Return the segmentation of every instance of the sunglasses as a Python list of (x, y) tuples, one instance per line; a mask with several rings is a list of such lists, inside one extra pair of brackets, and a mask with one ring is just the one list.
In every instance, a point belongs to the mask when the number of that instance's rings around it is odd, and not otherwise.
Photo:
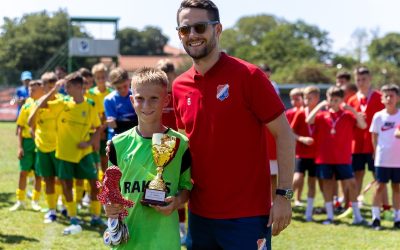
[(203, 34), (206, 30), (209, 24), (210, 25), (214, 25), (219, 23), (219, 21), (210, 21), (206, 22), (202, 22), (196, 23), (192, 25), (188, 25), (177, 27), (176, 29), (181, 36), (185, 36), (189, 34), (190, 34), (192, 28), (194, 28), (195, 32), (198, 34)]

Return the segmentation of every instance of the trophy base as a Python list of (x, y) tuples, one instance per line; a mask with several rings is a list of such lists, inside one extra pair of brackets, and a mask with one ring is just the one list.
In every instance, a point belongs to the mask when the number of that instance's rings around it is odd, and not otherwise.
[(167, 204), (165, 201), (166, 196), (166, 192), (162, 190), (146, 189), (145, 188), (143, 199), (140, 201), (142, 205), (146, 205), (147, 206), (151, 205), (160, 206), (166, 206)]

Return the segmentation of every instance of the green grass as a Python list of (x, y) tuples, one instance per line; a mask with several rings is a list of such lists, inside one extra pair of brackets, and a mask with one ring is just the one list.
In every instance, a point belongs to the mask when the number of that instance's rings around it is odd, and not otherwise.
[[(82, 217), (85, 222), (84, 231), (77, 235), (63, 236), (61, 232), (68, 222), (64, 219), (52, 224), (43, 224), (43, 214), (39, 212), (34, 212), (29, 209), (10, 213), (7, 209), (14, 204), (19, 170), (16, 156), (17, 148), (17, 142), (15, 134), (15, 125), (11, 123), (0, 123), (0, 136), (1, 140), (0, 151), (1, 166), (0, 171), (0, 216), (1, 220), (0, 233), (0, 249), (109, 249), (102, 244), (102, 229), (93, 229), (88, 226), (89, 216), (87, 211), (83, 211)], [(325, 219), (325, 215), (314, 215), (315, 222), (305, 223), (303, 218), (304, 208), (294, 208), (292, 224), (278, 236), (273, 238), (273, 249), (280, 249), (395, 249), (399, 249), (400, 237), (400, 232), (392, 230), (393, 222), (383, 221), (384, 231), (373, 231), (369, 227), (351, 226), (351, 218), (341, 221), (334, 225), (322, 226), (321, 221)], [(361, 209), (365, 218), (370, 220), (370, 205), (372, 190), (366, 196), (366, 205)], [(318, 192), (315, 205), (321, 207), (323, 206), (322, 196)], [(372, 178), (368, 172), (365, 184)], [(43, 197), (41, 203), (44, 207)], [(302, 194), (307, 194), (305, 189)]]

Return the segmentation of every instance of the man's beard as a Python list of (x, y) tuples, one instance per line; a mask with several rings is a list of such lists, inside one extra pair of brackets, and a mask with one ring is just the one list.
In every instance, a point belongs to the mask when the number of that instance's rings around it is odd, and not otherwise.
[(198, 60), (208, 56), (212, 50), (216, 47), (216, 40), (214, 34), (216, 32), (213, 32), (213, 36), (212, 37), (199, 52), (196, 53), (190, 52), (190, 49), (188, 45), (183, 45), (184, 48), (188, 55), (195, 60)]

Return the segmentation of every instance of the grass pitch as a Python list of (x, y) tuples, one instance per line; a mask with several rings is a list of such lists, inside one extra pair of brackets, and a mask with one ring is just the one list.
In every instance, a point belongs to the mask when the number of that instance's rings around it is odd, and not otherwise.
[[(0, 174), (0, 249), (91, 249), (109, 249), (102, 244), (102, 235), (103, 229), (89, 227), (90, 216), (87, 210), (82, 210), (80, 214), (84, 222), (82, 234), (63, 236), (62, 231), (68, 224), (68, 220), (61, 218), (57, 223), (43, 224), (43, 213), (37, 212), (28, 209), (21, 211), (11, 212), (7, 210), (15, 203), (15, 191), (17, 187), (19, 170), (17, 156), (17, 139), (15, 135), (15, 123), (0, 123), (0, 157), (1, 161)], [(389, 221), (383, 221), (384, 231), (374, 231), (367, 226), (351, 226), (351, 218), (340, 221), (334, 225), (322, 225), (321, 222), (326, 218), (325, 214), (314, 215), (315, 222), (306, 223), (303, 216), (304, 208), (294, 208), (292, 224), (278, 236), (273, 238), (273, 249), (393, 249), (399, 249), (400, 243), (400, 231), (392, 230), (393, 222)], [(363, 216), (369, 221), (371, 220), (370, 205), (372, 190), (366, 195), (366, 204), (362, 209)], [(323, 207), (322, 195), (318, 193), (314, 204), (319, 207)], [(371, 175), (367, 173), (365, 183), (371, 179)], [(40, 205), (45, 206), (43, 196)], [(306, 187), (302, 194), (305, 198)], [(28, 185), (29, 190), (33, 187)]]

